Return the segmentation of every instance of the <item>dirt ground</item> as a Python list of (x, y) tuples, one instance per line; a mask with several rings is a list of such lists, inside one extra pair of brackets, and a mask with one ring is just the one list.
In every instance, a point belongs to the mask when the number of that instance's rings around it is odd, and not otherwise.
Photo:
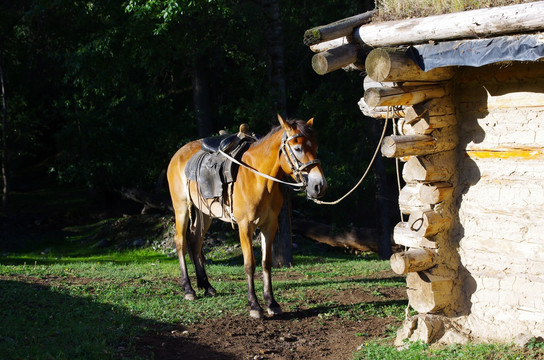
[[(269, 317), (262, 320), (249, 319), (249, 316), (227, 317), (173, 330), (150, 333), (139, 338), (136, 344), (137, 352), (149, 358), (162, 359), (237, 359), (351, 359), (358, 347), (371, 339), (386, 337), (388, 332), (401, 325), (399, 320), (391, 318), (368, 317), (360, 322), (347, 320), (336, 317), (325, 317), (319, 307), (310, 309), (298, 309), (273, 318)], [(340, 292), (334, 296), (323, 299), (320, 294), (309, 294), (308, 303), (333, 300), (344, 306), (356, 303), (376, 301), (375, 297), (364, 291), (351, 291), (349, 292)], [(406, 300), (406, 295), (404, 289), (386, 289), (386, 300)]]

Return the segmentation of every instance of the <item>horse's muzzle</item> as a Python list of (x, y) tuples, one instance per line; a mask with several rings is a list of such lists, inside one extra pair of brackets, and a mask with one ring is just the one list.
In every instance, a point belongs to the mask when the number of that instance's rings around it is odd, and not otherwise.
[(324, 176), (322, 176), (321, 172), (313, 172), (313, 171), (308, 174), (306, 191), (308, 198), (317, 199), (321, 197), (325, 194), (327, 187), (327, 182)]

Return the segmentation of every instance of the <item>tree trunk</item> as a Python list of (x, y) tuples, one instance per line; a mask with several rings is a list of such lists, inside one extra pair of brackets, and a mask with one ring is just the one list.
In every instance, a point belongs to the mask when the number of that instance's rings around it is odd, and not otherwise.
[(0, 93), (2, 100), (2, 107), (1, 111), (2, 117), (2, 144), (1, 167), (3, 188), (2, 189), (2, 207), (5, 209), (7, 202), (8, 184), (7, 180), (6, 161), (7, 144), (6, 140), (7, 113), (5, 97), (4, 75), (3, 71), (2, 58), (2, 43), (0, 40)]
[[(275, 125), (276, 113), (286, 117), (286, 84), (284, 66), (284, 42), (280, 8), (278, 0), (261, 0), (261, 8), (266, 20), (265, 35), (269, 60), (268, 73), (270, 84), (270, 88), (271, 98), (273, 102), (273, 113), (271, 117)], [(285, 201), (279, 216), (279, 228), (274, 241), (273, 250), (273, 263), (275, 267), (288, 266), (292, 263), (291, 209), (288, 189), (283, 189)]]
[[(373, 170), (376, 181), (377, 199), (376, 198), (377, 216), (379, 217), (380, 237), (378, 248), (378, 254), (381, 259), (388, 259), (392, 256), (391, 237), (391, 227), (390, 210), (389, 197), (391, 192), (387, 181), (385, 163), (383, 157), (377, 156), (374, 163)], [(372, 145), (373, 147), (378, 146), (378, 140), (380, 137), (381, 131), (378, 120), (371, 121)]]
[(286, 81), (284, 68), (285, 64), (283, 28), (281, 18), (281, 12), (278, 0), (261, 0), (261, 7), (266, 20), (265, 33), (265, 37), (267, 45), (267, 50), (269, 58), (268, 74), (271, 88), (271, 97), (273, 101), (273, 123), (276, 124), (276, 113), (286, 117)]
[(206, 70), (202, 63), (202, 59), (197, 59), (194, 69), (193, 76), (193, 100), (198, 129), (198, 136), (202, 138), (212, 134), (213, 128), (210, 110), (209, 89), (209, 84)]

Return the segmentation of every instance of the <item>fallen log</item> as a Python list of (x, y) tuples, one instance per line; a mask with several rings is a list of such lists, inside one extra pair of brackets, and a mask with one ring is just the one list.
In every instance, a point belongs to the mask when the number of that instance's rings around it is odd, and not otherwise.
[(310, 239), (335, 247), (341, 247), (353, 249), (361, 251), (367, 251), (378, 252), (379, 233), (378, 230), (369, 228), (354, 228), (350, 231), (339, 233), (335, 233), (332, 226), (310, 220), (297, 218), (293, 218), (293, 232), (304, 236)]
[(164, 211), (173, 212), (173, 207), (168, 197), (160, 194), (152, 193), (147, 192), (136, 188), (122, 188), (119, 192), (126, 199), (134, 201), (143, 205), (144, 206), (141, 212), (143, 214), (147, 213), (151, 209), (156, 209)]

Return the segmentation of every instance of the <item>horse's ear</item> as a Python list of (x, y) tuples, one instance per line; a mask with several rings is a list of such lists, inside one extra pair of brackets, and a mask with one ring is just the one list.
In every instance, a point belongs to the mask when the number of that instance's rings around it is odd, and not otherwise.
[(286, 131), (292, 131), (293, 129), (282, 117), (280, 114), (277, 114), (278, 120), (282, 128)]
[(306, 124), (307, 125), (311, 127), (313, 127), (313, 124), (314, 118), (312, 118), (308, 120)]

